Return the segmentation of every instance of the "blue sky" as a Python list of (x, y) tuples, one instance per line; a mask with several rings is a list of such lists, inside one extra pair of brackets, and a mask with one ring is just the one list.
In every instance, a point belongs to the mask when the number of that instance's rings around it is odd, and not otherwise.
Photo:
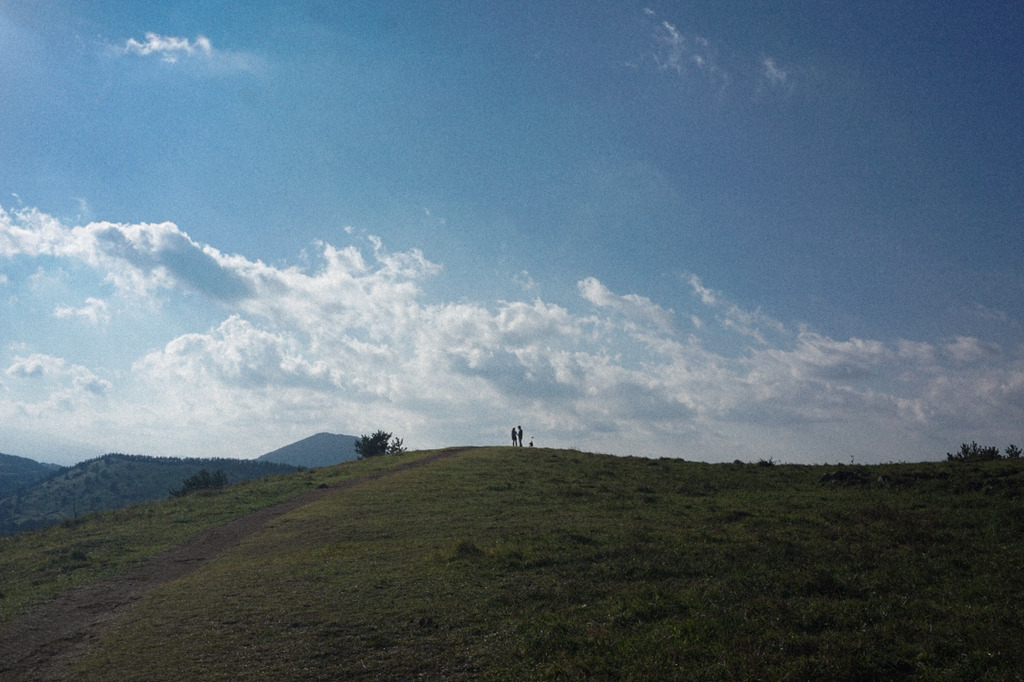
[(63, 463), (112, 451), (157, 455), (253, 457), (319, 431), (357, 434), (385, 427), (414, 448), (505, 442), (514, 423), (539, 445), (714, 461), (863, 462), (935, 459), (971, 440), (1001, 446), (1024, 441), (1024, 145), (1023, 16), (1017, 3), (917, 3), (617, 2), (139, 3), (0, 1), (0, 451)]

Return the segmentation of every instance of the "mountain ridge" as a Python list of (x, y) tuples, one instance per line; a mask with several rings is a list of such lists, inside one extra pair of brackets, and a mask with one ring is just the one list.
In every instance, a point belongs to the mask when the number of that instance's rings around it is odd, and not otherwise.
[(0, 498), (13, 493), (17, 490), (40, 480), (63, 468), (56, 464), (44, 463), (28, 458), (0, 453)]
[(229, 483), (296, 471), (299, 467), (274, 462), (217, 458), (171, 458), (112, 453), (70, 466), (57, 469), (29, 484), (18, 488), (0, 499), (0, 536), (44, 527), (91, 512), (115, 509), (142, 502), (164, 499), (187, 478), (204, 469), (211, 471), (224, 470)]
[(321, 432), (261, 455), (257, 460), (277, 463), (306, 468), (317, 468), (336, 465), (358, 459), (358, 455), (355, 451), (355, 444), (358, 438), (350, 435)]

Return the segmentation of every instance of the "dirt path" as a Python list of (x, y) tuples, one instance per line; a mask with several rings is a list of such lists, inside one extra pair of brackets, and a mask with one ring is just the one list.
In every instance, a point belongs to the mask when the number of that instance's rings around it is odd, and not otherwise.
[(326, 488), (315, 489), (281, 503), (245, 515), (223, 525), (204, 532), (186, 544), (153, 557), (142, 566), (126, 574), (64, 592), (0, 630), (0, 681), (45, 681), (66, 679), (75, 661), (96, 643), (109, 622), (120, 616), (156, 587), (192, 573), (219, 554), (260, 529), (271, 520), (302, 507), (334, 492), (350, 488), (412, 468), (430, 464), (470, 448), (451, 448), (421, 459), (407, 462), (394, 467), (338, 482)]

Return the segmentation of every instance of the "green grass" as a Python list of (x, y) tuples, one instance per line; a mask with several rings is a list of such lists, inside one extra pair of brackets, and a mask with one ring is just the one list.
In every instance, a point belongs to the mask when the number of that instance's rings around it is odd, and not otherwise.
[(216, 493), (202, 493), (160, 502), (140, 504), (120, 510), (91, 513), (43, 530), (0, 537), (0, 627), (12, 620), (17, 614), (64, 589), (123, 573), (155, 554), (180, 545), (201, 532), (242, 515), (287, 499), (320, 485), (388, 466), (394, 463), (370, 460), (339, 467), (320, 469), (237, 484)]
[(78, 679), (203, 680), (472, 679), (736, 680), (1020, 679), (1024, 672), (1018, 647), (1023, 640), (1024, 465), (1017, 461), (842, 467), (863, 473), (852, 485), (822, 485), (819, 476), (838, 467), (719, 465), (614, 457), (538, 449), (485, 448), (346, 490), (282, 517), (186, 578), (159, 588), (111, 628), (77, 670)]

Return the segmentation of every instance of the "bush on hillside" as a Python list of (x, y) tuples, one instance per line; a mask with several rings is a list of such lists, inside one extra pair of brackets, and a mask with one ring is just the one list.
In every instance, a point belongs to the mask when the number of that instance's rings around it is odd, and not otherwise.
[(1000, 459), (1000, 452), (998, 447), (992, 446), (980, 446), (975, 442), (972, 441), (971, 445), (962, 444), (958, 453), (947, 453), (947, 461), (983, 461)]
[(1013, 459), (1020, 458), (1022, 452), (1020, 448), (1014, 444), (1010, 444), (1005, 450), (1006, 457)]
[(392, 439), (392, 434), (382, 430), (378, 430), (370, 436), (365, 435), (361, 435), (354, 445), (355, 450), (360, 459), (391, 454), (398, 454), (405, 451), (402, 439), (396, 437)]
[(227, 474), (223, 470), (219, 470), (211, 474), (207, 469), (201, 469), (198, 473), (184, 480), (182, 486), (178, 489), (174, 489), (170, 490), (170, 494), (176, 497), (180, 497), (199, 490), (208, 489), (217, 489), (222, 488), (228, 484)]

